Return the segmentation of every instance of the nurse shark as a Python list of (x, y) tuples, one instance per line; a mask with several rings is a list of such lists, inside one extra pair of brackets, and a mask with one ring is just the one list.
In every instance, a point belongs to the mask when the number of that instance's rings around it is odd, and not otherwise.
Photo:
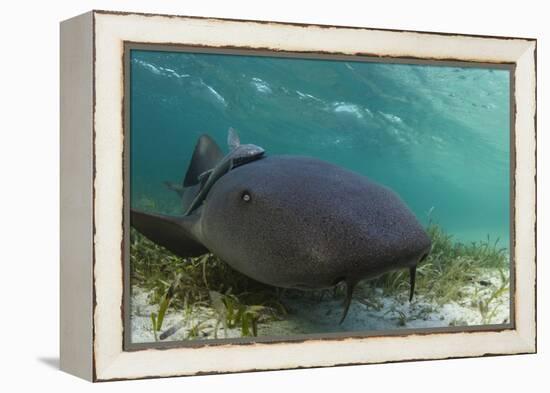
[(423, 227), (398, 195), (388, 188), (352, 171), (312, 157), (287, 155), (265, 155), (263, 149), (254, 145), (241, 145), (234, 131), (230, 130), (228, 139), (231, 150), (225, 157), (214, 141), (206, 134), (199, 138), (182, 185), (166, 182), (182, 199), (183, 216), (158, 215), (131, 208), (131, 225), (148, 238), (181, 257), (194, 257), (211, 252), (238, 271), (255, 280), (277, 287), (307, 290), (329, 288), (343, 282), (347, 285), (341, 324), (347, 315), (355, 286), (359, 281), (376, 277), (390, 271), (406, 268), (410, 271), (410, 301), (413, 297), (416, 267), (430, 253), (431, 241)]

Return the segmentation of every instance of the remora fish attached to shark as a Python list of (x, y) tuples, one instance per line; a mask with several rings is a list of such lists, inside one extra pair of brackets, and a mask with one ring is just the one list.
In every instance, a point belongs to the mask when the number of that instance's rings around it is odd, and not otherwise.
[(201, 205), (213, 184), (222, 176), (233, 168), (261, 158), (265, 152), (263, 148), (252, 144), (241, 145), (240, 140), (236, 132), (233, 128), (229, 128), (227, 141), (230, 152), (223, 158), (220, 149), (208, 135), (203, 135), (199, 140), (194, 151), (191, 165), (186, 175), (182, 185), (173, 182), (165, 181), (166, 186), (174, 191), (182, 198), (182, 202), (186, 215), (190, 214)]
[[(413, 295), (416, 266), (430, 251), (431, 241), (424, 229), (404, 203), (393, 191), (358, 174), (321, 160), (302, 156), (264, 156), (263, 149), (253, 145), (229, 144), (234, 148), (224, 159), (212, 138), (204, 136), (199, 139), (181, 191), (184, 216), (168, 216), (131, 210), (131, 225), (151, 240), (182, 257), (190, 257), (212, 252), (235, 269), (258, 281), (278, 287), (304, 289), (328, 288), (343, 281), (348, 288), (341, 322), (345, 319), (352, 297), (354, 287), (360, 280), (371, 278), (396, 269), (408, 268), (411, 276), (410, 299)], [(254, 146), (255, 153), (238, 162), (238, 146)], [(234, 142), (236, 135), (231, 130), (229, 140)]]

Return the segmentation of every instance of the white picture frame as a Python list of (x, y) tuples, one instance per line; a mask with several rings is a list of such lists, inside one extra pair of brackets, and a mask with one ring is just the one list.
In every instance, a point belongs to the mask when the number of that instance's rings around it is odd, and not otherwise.
[[(63, 370), (91, 381), (99, 381), (328, 366), (528, 353), (536, 351), (536, 39), (491, 37), (332, 26), (305, 25), (178, 16), (92, 11), (61, 23), (61, 362)], [(514, 115), (512, 184), (513, 206), (513, 317), (510, 328), (494, 330), (422, 333), (369, 337), (318, 338), (289, 342), (226, 343), (222, 345), (157, 349), (124, 350), (124, 324), (123, 305), (124, 283), (125, 174), (124, 161), (124, 59), (125, 43), (157, 44), (312, 54), (316, 53), (403, 59), (509, 64), (513, 66)]]

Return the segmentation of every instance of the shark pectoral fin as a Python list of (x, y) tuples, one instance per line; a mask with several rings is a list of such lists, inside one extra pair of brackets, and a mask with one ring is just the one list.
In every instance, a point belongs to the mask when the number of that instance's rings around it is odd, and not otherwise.
[(231, 126), (228, 130), (228, 136), (227, 140), (228, 146), (231, 150), (235, 149), (240, 146), (240, 139), (236, 131)]
[(196, 218), (192, 216), (190, 217), (175, 217), (163, 215), (146, 213), (138, 210), (131, 209), (131, 215), (130, 219), (131, 225), (141, 233), (152, 241), (164, 247), (175, 254), (181, 257), (192, 257), (201, 255), (209, 252), (201, 243), (194, 239), (190, 231), (192, 225)]
[(344, 303), (344, 309), (343, 314), (339, 323), (340, 324), (342, 324), (346, 317), (348, 313), (351, 303), (356, 282), (349, 281), (345, 281), (346, 287), (346, 297)]
[(198, 184), (199, 182), (198, 178), (200, 174), (215, 167), (218, 162), (223, 158), (223, 153), (213, 139), (207, 135), (202, 135), (197, 142), (197, 143), (193, 152), (192, 158), (186, 173), (183, 183), (183, 187), (189, 187)]
[(416, 265), (409, 268), (410, 278), (410, 287), (409, 302), (411, 302), (413, 298), (414, 294), (415, 287), (416, 269)]

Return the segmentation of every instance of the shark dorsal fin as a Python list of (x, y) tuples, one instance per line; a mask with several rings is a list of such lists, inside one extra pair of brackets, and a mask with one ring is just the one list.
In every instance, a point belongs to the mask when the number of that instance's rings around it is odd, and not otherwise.
[(189, 187), (199, 183), (199, 175), (213, 168), (223, 157), (223, 153), (213, 139), (207, 135), (202, 135), (197, 142), (188, 168), (183, 183), (183, 187)]
[(230, 150), (233, 150), (240, 146), (240, 140), (238, 135), (234, 128), (230, 127), (228, 130), (228, 135), (227, 140), (228, 146)]

